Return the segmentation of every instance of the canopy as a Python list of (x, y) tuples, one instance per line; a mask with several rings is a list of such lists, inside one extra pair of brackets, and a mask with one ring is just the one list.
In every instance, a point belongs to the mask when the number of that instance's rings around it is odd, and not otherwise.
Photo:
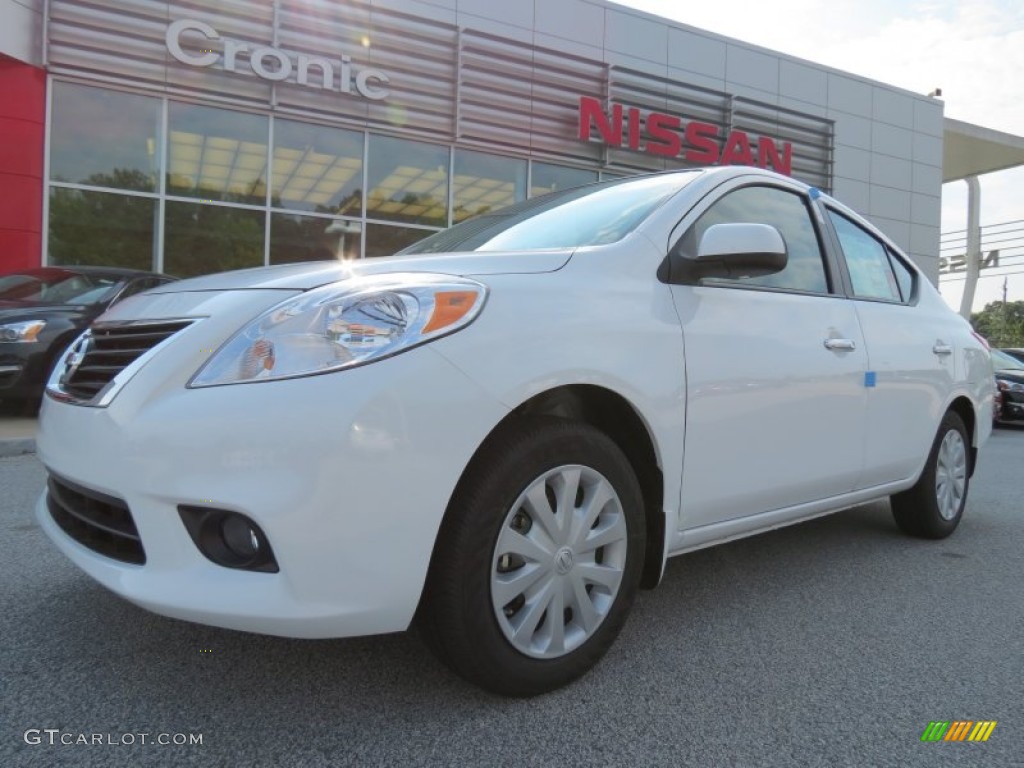
[(1024, 138), (946, 117), (944, 121), (944, 140), (943, 183), (960, 180), (970, 176), (979, 175), (1024, 165)]

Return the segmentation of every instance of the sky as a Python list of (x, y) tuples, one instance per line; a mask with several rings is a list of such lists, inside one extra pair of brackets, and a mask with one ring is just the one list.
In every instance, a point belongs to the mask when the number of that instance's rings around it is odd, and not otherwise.
[[(1024, 137), (1024, 2), (1020, 0), (832, 0), (819, 0), (733, 0), (727, 5), (669, 0), (615, 0), (619, 3), (697, 27), (923, 94), (941, 87), (946, 116)], [(1024, 167), (980, 176), (982, 226), (1024, 219)], [(962, 180), (943, 185), (941, 232), (966, 229), (967, 185)], [(993, 276), (980, 279), (973, 309), (1002, 298), (1003, 276)], [(950, 305), (959, 310), (963, 280), (941, 279), (939, 288)], [(1024, 301), (1024, 273), (1009, 277), (1007, 299)]]

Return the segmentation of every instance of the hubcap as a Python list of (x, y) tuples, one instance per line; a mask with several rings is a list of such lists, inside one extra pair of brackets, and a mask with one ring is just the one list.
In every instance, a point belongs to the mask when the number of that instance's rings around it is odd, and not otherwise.
[(529, 484), (509, 510), (499, 533), (492, 559), (490, 591), (494, 613), (506, 638), (520, 653), (537, 658), (557, 658), (582, 645), (597, 630), (613, 604), (621, 584), (627, 556), (627, 526), (621, 502), (610, 482), (593, 468), (577, 465), (565, 465), (548, 471)]
[(953, 520), (959, 512), (965, 496), (967, 479), (967, 451), (962, 435), (957, 429), (951, 429), (944, 436), (938, 452), (935, 476), (937, 505), (943, 520)]

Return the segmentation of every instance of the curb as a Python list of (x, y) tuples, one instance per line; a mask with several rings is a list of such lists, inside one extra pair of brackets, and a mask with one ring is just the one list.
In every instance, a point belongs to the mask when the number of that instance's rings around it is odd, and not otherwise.
[(31, 438), (23, 438), (21, 439), (0, 440), (0, 458), (4, 458), (30, 454), (34, 454), (36, 450), (35, 440)]

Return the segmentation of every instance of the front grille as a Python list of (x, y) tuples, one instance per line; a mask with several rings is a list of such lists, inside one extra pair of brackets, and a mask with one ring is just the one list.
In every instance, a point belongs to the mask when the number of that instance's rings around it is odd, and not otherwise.
[(123, 562), (142, 565), (146, 562), (146, 556), (136, 527), (127, 504), (122, 500), (80, 487), (50, 474), (48, 481), (47, 504), (51, 516), (64, 532), (84, 546), (98, 553)]
[(79, 363), (63, 375), (60, 382), (61, 389), (66, 393), (81, 400), (89, 400), (96, 396), (115, 376), (148, 351), (190, 324), (192, 320), (175, 320), (177, 321), (134, 323), (123, 325), (94, 325), (80, 343), (85, 351)]

